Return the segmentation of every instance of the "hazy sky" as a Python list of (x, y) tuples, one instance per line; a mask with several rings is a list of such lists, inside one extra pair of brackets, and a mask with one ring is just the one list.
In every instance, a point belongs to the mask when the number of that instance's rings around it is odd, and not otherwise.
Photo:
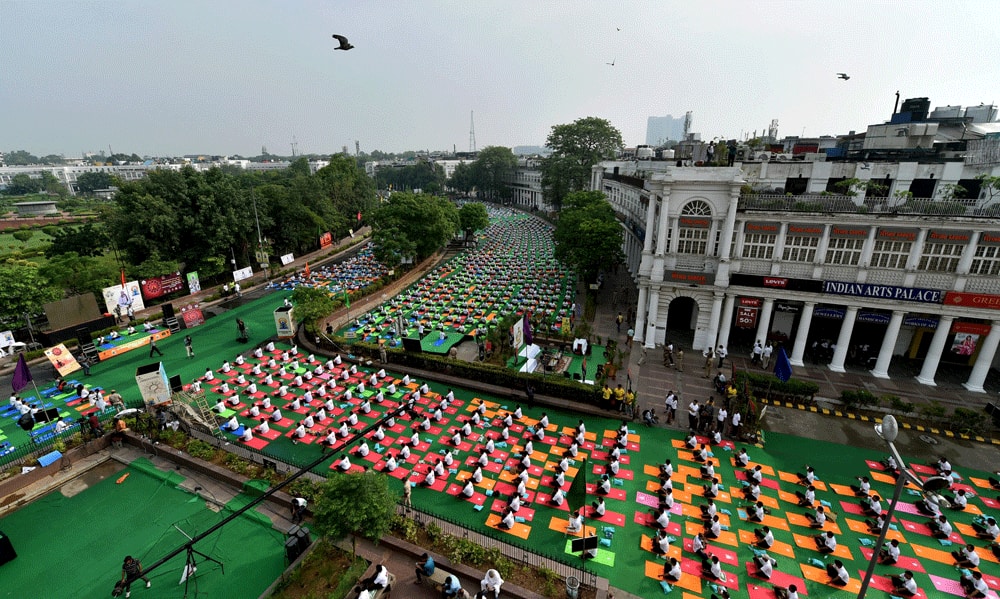
[[(290, 154), (293, 135), (301, 153), (331, 153), (359, 140), (362, 150), (469, 149), (470, 111), (475, 111), (476, 146), (542, 144), (552, 126), (587, 116), (604, 117), (621, 130), (628, 145), (644, 143), (647, 116), (694, 112), (694, 130), (704, 138), (740, 136), (780, 119), (779, 135), (839, 134), (889, 119), (898, 89), (904, 97), (929, 96), (933, 105), (999, 102), (1000, 42), (996, 2), (928, 1), (679, 1), (631, 2), (465, 1), (452, 2), (249, 0), (90, 1), (0, 0), (0, 149), (72, 155), (99, 150), (155, 155), (198, 153), (256, 155), (264, 144), (271, 153)], [(335, 51), (331, 33), (345, 34), (356, 47), (349, 52)], [(842, 70), (852, 76), (848, 82), (835, 78)]]

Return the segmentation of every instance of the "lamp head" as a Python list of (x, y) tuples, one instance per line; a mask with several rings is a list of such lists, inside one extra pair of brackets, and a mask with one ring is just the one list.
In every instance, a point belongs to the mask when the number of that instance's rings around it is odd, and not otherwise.
[(878, 436), (888, 443), (893, 443), (898, 435), (898, 424), (893, 415), (886, 415), (881, 424), (875, 426), (875, 431)]
[(927, 492), (933, 493), (940, 490), (947, 489), (951, 484), (951, 479), (943, 476), (932, 476), (923, 481), (922, 485), (922, 489)]

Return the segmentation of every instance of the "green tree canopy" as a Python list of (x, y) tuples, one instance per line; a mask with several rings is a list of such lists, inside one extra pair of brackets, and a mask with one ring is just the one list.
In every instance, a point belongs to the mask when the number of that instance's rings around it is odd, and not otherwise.
[(85, 194), (90, 194), (97, 190), (107, 189), (116, 184), (116, 178), (108, 172), (85, 172), (77, 176), (76, 186), (78, 191)]
[(314, 523), (317, 532), (329, 539), (339, 539), (347, 535), (359, 535), (377, 543), (389, 531), (399, 496), (389, 488), (388, 477), (384, 474), (369, 471), (362, 473), (339, 474), (330, 478), (322, 484), (313, 509)]
[(314, 333), (318, 330), (318, 322), (332, 313), (338, 305), (327, 290), (323, 288), (308, 287), (301, 285), (293, 290), (292, 299), (295, 307), (294, 312), (296, 318), (305, 326), (307, 331)]
[(40, 192), (44, 189), (45, 184), (41, 178), (34, 178), (25, 173), (20, 173), (13, 176), (7, 185), (4, 190), (4, 194), (14, 196), (35, 194)]
[(595, 117), (586, 117), (577, 120), (570, 124), (554, 125), (545, 144), (552, 150), (552, 154), (541, 163), (542, 182), (550, 202), (557, 207), (561, 206), (564, 197), (569, 192), (587, 189), (590, 179), (592, 166), (603, 160), (615, 157), (623, 146), (623, 139), (620, 131), (607, 120)]
[(418, 189), (423, 193), (435, 194), (443, 190), (446, 181), (443, 167), (424, 160), (422, 160), (414, 164), (401, 167), (392, 167), (379, 169), (377, 176), (381, 188), (387, 188), (402, 191), (410, 191)]
[(510, 148), (498, 146), (490, 146), (481, 151), (472, 166), (472, 174), (475, 185), (484, 198), (493, 201), (504, 199), (508, 196), (508, 182), (517, 165), (517, 160)]
[(0, 320), (5, 321), (15, 320), (23, 317), (24, 313), (35, 314), (40, 313), (44, 304), (59, 299), (62, 295), (58, 288), (51, 287), (39, 273), (37, 266), (25, 264), (0, 264)]
[(51, 243), (45, 251), (46, 257), (51, 258), (57, 255), (73, 252), (80, 256), (98, 256), (103, 254), (109, 245), (109, 239), (102, 225), (91, 223), (87, 223), (79, 227), (67, 226), (57, 226)]
[(448, 182), (449, 187), (463, 194), (468, 194), (475, 186), (471, 163), (466, 163), (462, 162), (456, 166), (451, 177)]
[(488, 212), (483, 204), (474, 202), (470, 202), (463, 205), (459, 210), (459, 216), (461, 227), (465, 234), (466, 242), (472, 237), (477, 230), (485, 229), (490, 224)]
[(556, 244), (555, 257), (576, 269), (587, 283), (593, 281), (602, 269), (609, 269), (619, 263), (623, 258), (622, 249), (623, 236), (621, 227), (612, 208), (602, 192), (582, 192), (569, 193), (564, 199), (563, 206), (554, 234), (554, 239)]
[(73, 252), (68, 252), (54, 257), (45, 265), (39, 269), (39, 273), (53, 286), (64, 290), (67, 296), (79, 295), (90, 292), (100, 296), (103, 289), (119, 280), (119, 274), (118, 269), (113, 260), (103, 257), (81, 256)]
[(372, 219), (376, 258), (388, 266), (393, 266), (409, 259), (420, 260), (432, 254), (454, 237), (460, 226), (459, 213), (454, 204), (443, 198), (424, 194), (417, 195), (404, 192), (397, 192), (392, 194), (388, 202), (373, 212)]

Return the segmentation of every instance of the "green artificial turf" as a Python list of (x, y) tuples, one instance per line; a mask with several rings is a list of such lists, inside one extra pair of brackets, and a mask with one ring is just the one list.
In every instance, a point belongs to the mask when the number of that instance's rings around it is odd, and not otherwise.
[[(144, 458), (69, 498), (57, 490), (0, 520), (0, 527), (9, 537), (19, 557), (0, 567), (0, 597), (107, 597), (120, 574), (124, 555), (138, 557), (147, 567), (187, 541), (180, 531), (192, 536), (205, 531), (228, 514), (207, 509), (205, 501), (177, 488), (175, 476), (151, 475), (154, 468)], [(258, 596), (285, 568), (283, 535), (253, 518), (239, 518), (197, 544), (194, 548), (224, 564), (225, 575), (218, 565), (197, 557), (196, 589), (205, 596), (239, 599)], [(132, 585), (133, 597), (184, 597), (184, 587), (178, 584), (186, 556), (183, 552), (149, 575), (153, 587), (147, 591), (142, 580)], [(130, 475), (118, 484), (122, 474)]]

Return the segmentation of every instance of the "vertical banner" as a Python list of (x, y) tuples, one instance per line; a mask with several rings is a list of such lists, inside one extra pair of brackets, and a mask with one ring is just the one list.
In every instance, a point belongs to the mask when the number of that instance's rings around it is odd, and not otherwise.
[(516, 353), (524, 344), (524, 337), (523, 320), (519, 320), (512, 325), (511, 330), (511, 343)]
[(68, 350), (64, 344), (59, 344), (45, 350), (44, 353), (60, 376), (65, 376), (81, 368), (72, 353)]
[(190, 294), (194, 294), (201, 291), (200, 280), (197, 271), (189, 272), (186, 276)]
[(282, 339), (288, 339), (294, 337), (295, 333), (295, 324), (293, 316), (294, 307), (290, 306), (282, 306), (274, 310), (274, 316), (277, 336)]
[(332, 234), (329, 232), (325, 232), (319, 237), (320, 249), (326, 248), (332, 245)]

